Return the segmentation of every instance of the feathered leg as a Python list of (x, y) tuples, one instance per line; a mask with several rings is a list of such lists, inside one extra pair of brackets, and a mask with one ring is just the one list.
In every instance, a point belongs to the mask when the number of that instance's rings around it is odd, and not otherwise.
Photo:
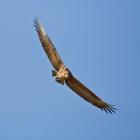
[(54, 70), (52, 70), (52, 75), (53, 77), (57, 75), (57, 72)]
[(57, 82), (63, 85), (64, 85), (64, 80), (61, 80), (56, 77), (55, 81), (56, 79), (56, 83)]

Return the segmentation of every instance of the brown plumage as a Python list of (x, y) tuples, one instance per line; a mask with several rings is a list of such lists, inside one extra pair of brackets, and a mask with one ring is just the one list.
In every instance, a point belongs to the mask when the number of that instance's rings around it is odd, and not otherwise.
[(54, 76), (55, 77), (57, 82), (64, 85), (66, 82), (66, 85), (81, 97), (92, 104), (93, 105), (94, 105), (102, 110), (103, 110), (107, 113), (115, 113), (116, 108), (114, 108), (114, 106), (107, 103), (102, 100), (97, 96), (89, 89), (73, 76), (69, 69), (65, 66), (62, 60), (54, 46), (50, 39), (46, 33), (44, 28), (40, 22), (36, 19), (34, 21), (34, 25), (38, 34), (40, 40), (44, 50), (46, 53), (50, 61), (55, 69), (56, 70), (52, 70), (52, 76)]
[(61, 58), (57, 52), (53, 44), (47, 34), (46, 34), (44, 29), (42, 25), (40, 25), (42, 24), (38, 22), (36, 18), (34, 21), (35, 24), (34, 25), (36, 28), (36, 30), (38, 34), (40, 40), (44, 50), (46, 53), (48, 57), (54, 68), (58, 71), (60, 68), (60, 67), (64, 66), (64, 64)]

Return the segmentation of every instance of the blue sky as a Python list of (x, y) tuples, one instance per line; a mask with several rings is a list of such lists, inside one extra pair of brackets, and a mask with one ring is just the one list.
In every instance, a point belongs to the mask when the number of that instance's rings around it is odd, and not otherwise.
[[(17, 0), (10, 1), (6, 0), (0, 2), (0, 15), (1, 19), (0, 26), (0, 86), (0, 140), (72, 140), (70, 139), (82, 140), (88, 139), (89, 140), (120, 140), (124, 139), (131, 140), (136, 140), (140, 139), (139, 132), (140, 134), (140, 107), (140, 43), (139, 39), (140, 35), (140, 20), (139, 16), (140, 10), (140, 2), (137, 0), (76, 0), (42, 0), (38, 1), (30, 0), (21, 1)], [(77, 78), (96, 93), (100, 97), (106, 101), (117, 106), (118, 112), (113, 115), (109, 115), (94, 107), (80, 98), (67, 87), (56, 83), (51, 74), (52, 67), (41, 46), (37, 35), (33, 26), (33, 18), (38, 16), (43, 23), (50, 37), (54, 43), (58, 51), (66, 64)]]

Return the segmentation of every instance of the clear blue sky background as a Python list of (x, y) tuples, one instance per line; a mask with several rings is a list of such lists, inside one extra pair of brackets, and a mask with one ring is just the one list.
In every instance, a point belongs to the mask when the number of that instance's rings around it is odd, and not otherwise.
[[(17, 0), (1, 0), (0, 3), (0, 76), (0, 140), (86, 140), (136, 140), (140, 139), (140, 80), (140, 0), (49, 0), (25, 0), (21, 1)], [(38, 16), (43, 23), (49, 35), (67, 66), (68, 66), (75, 76), (91, 89), (100, 97), (109, 103), (117, 105), (119, 111), (113, 115), (109, 115), (94, 107), (80, 98), (68, 88), (56, 83), (51, 76), (51, 71), (52, 67), (41, 46), (33, 26), (33, 18)]]

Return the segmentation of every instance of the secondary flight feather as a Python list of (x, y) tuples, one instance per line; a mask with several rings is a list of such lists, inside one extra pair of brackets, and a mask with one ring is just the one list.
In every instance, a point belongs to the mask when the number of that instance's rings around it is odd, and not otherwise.
[(43, 26), (36, 18), (34, 21), (34, 25), (38, 34), (39, 38), (44, 50), (48, 57), (55, 70), (52, 70), (52, 76), (55, 77), (56, 82), (57, 82), (63, 85), (65, 84), (72, 90), (81, 97), (92, 104), (93, 105), (99, 108), (107, 113), (115, 113), (116, 109), (114, 106), (107, 103), (97, 96), (96, 95), (96, 94), (89, 89), (77, 79), (75, 78), (71, 72), (64, 64), (56, 49), (53, 44), (48, 35), (47, 35)]

